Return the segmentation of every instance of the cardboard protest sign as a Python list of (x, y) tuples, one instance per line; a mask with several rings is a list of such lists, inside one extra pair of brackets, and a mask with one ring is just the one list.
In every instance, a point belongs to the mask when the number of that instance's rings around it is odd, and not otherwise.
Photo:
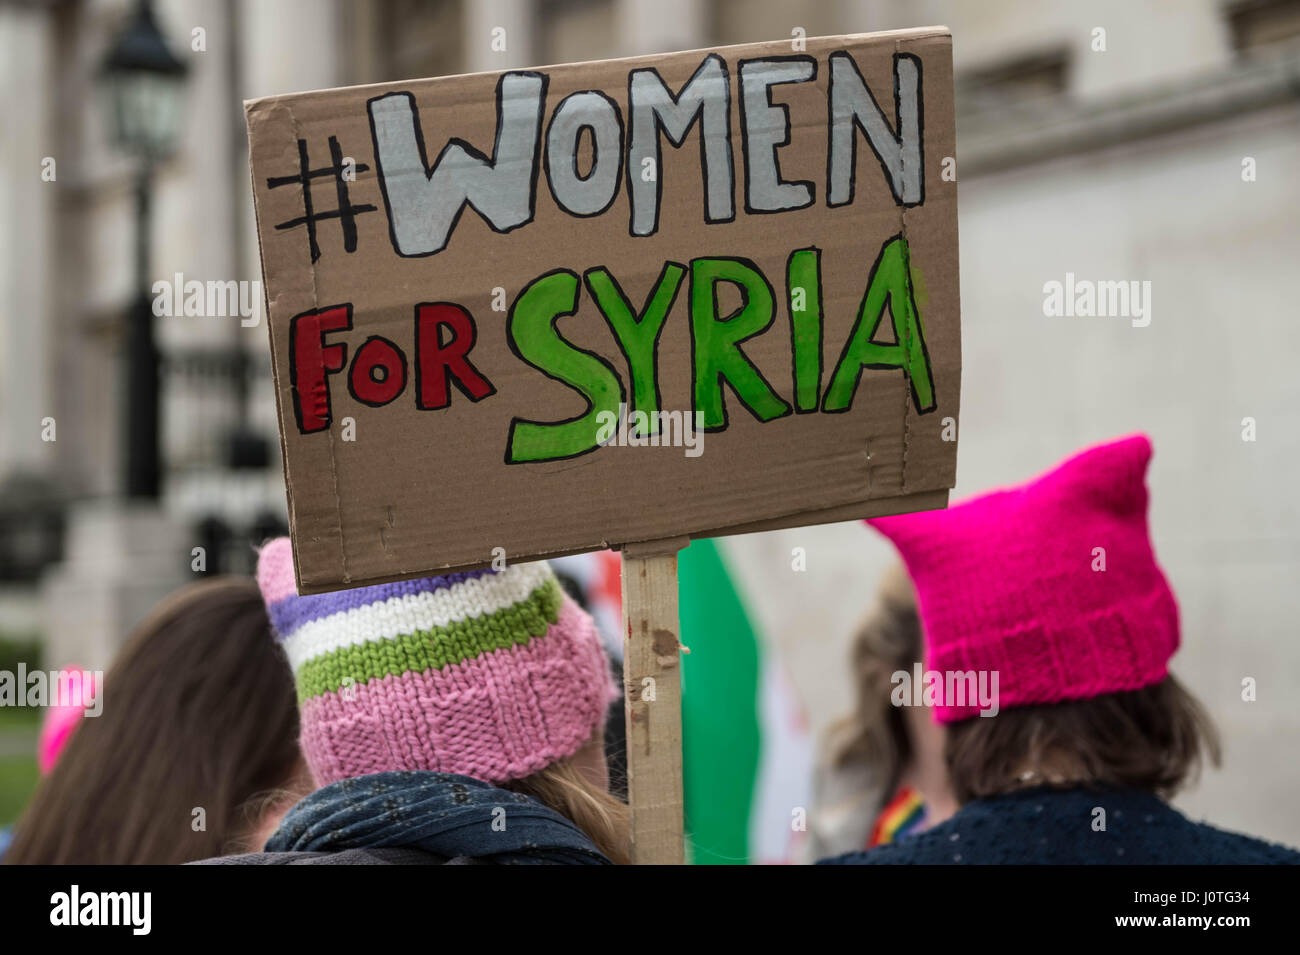
[(960, 357), (951, 39), (945, 28), (791, 41), (272, 97), (247, 103), (252, 171), (297, 572), (304, 592), (639, 542), (809, 524), (945, 505), (955, 476)]

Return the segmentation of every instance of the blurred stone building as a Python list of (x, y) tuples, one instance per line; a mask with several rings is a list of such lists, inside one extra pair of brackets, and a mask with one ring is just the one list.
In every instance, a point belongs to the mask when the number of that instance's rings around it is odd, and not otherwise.
[[(1300, 254), (1300, 0), (1095, 0), (1091, 2), (891, 0), (158, 0), (157, 18), (190, 70), (182, 147), (158, 174), (152, 271), (159, 279), (240, 280), (259, 278), (240, 100), (296, 90), (751, 41), (946, 23), (954, 33), (957, 79), (964, 371), (958, 496), (1035, 475), (1078, 446), (1141, 428), (1154, 436), (1153, 525), (1158, 552), (1182, 601), (1185, 645), (1173, 665), (1224, 727), (1228, 761), (1183, 802), (1223, 823), (1298, 843), (1300, 653), (1300, 508), (1292, 486), (1300, 465), (1300, 324), (1290, 281)], [(120, 469), (122, 317), (132, 298), (131, 163), (107, 145), (96, 68), (128, 0), (27, 0), (0, 7), (0, 69), (7, 93), (0, 139), (0, 555), (0, 631), (43, 631), (61, 658), (102, 665), (120, 634), (163, 589), (191, 576), (191, 547), (215, 543), (214, 565), (247, 569), (252, 539), (284, 517), (264, 321), (248, 329), (232, 318), (162, 318), (165, 481), (152, 567), (169, 567), (125, 593), (132, 572), (95, 544), (113, 521)], [(843, 667), (849, 635), (891, 553), (859, 526), (843, 525), (734, 539), (726, 545), (750, 578), (767, 582), (750, 596), (787, 651), (787, 663), (815, 729), (848, 705), (852, 690)], [(1151, 282), (1151, 324), (1045, 316), (1044, 285), (1066, 277)], [(98, 574), (117, 583), (78, 604), (74, 583)], [(96, 643), (73, 636), (77, 621), (98, 614), (108, 621)], [(74, 581), (43, 606), (37, 584), (42, 575)], [(790, 574), (790, 547), (807, 549), (808, 573)], [(1242, 680), (1257, 680), (1258, 700), (1242, 702)], [(57, 441), (41, 440), (44, 418), (57, 421)], [(42, 181), (44, 158), (57, 160), (57, 179)]]

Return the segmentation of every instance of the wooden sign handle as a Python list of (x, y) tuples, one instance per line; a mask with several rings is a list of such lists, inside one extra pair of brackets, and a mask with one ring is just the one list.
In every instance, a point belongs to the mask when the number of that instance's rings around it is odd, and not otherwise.
[(686, 538), (624, 546), (622, 556), (622, 605), (624, 632), (624, 677), (631, 857), (634, 864), (683, 864), (684, 858), (680, 654), (677, 577), (677, 552), (689, 542)]

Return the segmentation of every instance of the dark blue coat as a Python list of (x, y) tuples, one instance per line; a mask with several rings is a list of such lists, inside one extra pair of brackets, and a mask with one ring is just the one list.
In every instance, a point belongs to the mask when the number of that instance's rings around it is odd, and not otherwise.
[(210, 864), (524, 864), (603, 865), (612, 864), (574, 823), (532, 798), (464, 776), (444, 773), (408, 771), (382, 773), (340, 780), (317, 791), (291, 808), (267, 843), (264, 852), (204, 861)]
[[(856, 865), (887, 864), (1061, 864), (1065, 865), (1116, 864), (1300, 864), (1300, 854), (1292, 849), (1191, 821), (1152, 794), (1133, 791), (1054, 790), (1041, 788), (970, 802), (946, 822), (893, 843), (825, 860), (823, 864)], [(1098, 808), (1104, 809), (1104, 831), (1097, 828)]]

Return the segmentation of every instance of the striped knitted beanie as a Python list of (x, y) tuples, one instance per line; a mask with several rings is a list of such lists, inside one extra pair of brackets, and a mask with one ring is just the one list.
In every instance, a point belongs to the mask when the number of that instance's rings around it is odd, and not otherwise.
[(493, 783), (522, 778), (575, 753), (592, 737), (617, 693), (591, 617), (563, 592), (546, 561), (358, 588), (305, 597), (296, 594), (290, 540), (281, 537), (266, 544), (259, 554), (257, 577), (275, 631), (294, 673), (300, 709), (301, 749), (318, 787), (346, 778), (393, 770), (423, 770), (457, 773)]

